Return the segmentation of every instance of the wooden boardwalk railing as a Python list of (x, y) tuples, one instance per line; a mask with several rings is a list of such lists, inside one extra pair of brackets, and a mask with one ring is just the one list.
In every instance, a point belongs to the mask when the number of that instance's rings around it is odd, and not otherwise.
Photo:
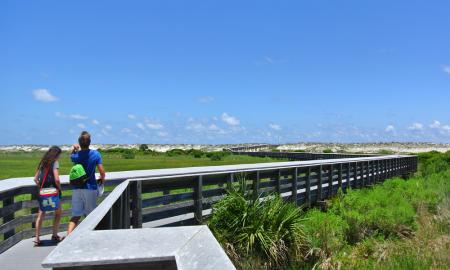
[[(338, 189), (359, 188), (372, 185), (394, 176), (405, 176), (417, 171), (417, 156), (378, 156), (351, 158), (239, 165), (142, 171), (108, 174), (107, 186), (115, 186), (129, 179), (140, 179), (131, 181), (119, 198), (108, 210), (104, 218), (96, 225), (96, 229), (140, 228), (144, 222), (149, 226), (165, 226), (199, 224), (211, 211), (211, 206), (226, 193), (226, 189), (239, 179), (244, 179), (253, 191), (254, 196), (263, 196), (275, 192), (298, 204), (312, 205), (336, 194)], [(28, 179), (12, 179), (0, 181), (0, 199), (3, 203), (0, 212), (1, 221), (0, 225), (0, 253), (22, 240), (34, 236), (33, 223), (37, 213), (36, 188), (29, 177)], [(269, 156), (293, 159), (304, 153), (273, 153)], [(70, 215), (70, 195), (65, 195), (62, 200), (64, 204), (64, 216)], [(63, 190), (70, 189), (67, 179), (63, 178)], [(254, 155), (268, 156), (268, 153), (247, 153)], [(44, 227), (43, 234), (51, 231), (51, 227)], [(60, 226), (65, 229), (66, 224)]]

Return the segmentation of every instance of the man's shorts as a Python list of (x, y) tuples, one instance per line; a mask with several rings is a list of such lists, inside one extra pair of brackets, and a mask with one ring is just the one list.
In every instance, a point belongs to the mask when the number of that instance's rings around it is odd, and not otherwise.
[(72, 216), (77, 217), (86, 216), (95, 209), (96, 205), (97, 195), (97, 190), (81, 189), (75, 189), (73, 190), (72, 199)]

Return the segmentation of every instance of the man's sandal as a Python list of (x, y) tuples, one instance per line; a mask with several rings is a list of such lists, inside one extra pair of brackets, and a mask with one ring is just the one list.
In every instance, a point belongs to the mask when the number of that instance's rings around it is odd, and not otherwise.
[(54, 236), (52, 236), (51, 240), (58, 243), (62, 241), (63, 239), (58, 235)]

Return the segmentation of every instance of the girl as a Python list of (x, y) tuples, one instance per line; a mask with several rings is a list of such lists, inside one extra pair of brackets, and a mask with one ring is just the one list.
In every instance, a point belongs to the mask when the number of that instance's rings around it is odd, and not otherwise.
[[(56, 188), (59, 193), (60, 198), (61, 196), (61, 190), (59, 174), (58, 170), (59, 166), (58, 160), (62, 151), (58, 146), (52, 146), (44, 155), (37, 168), (35, 175), (34, 180), (40, 190), (43, 188)], [(61, 203), (55, 211), (54, 216), (53, 229), (52, 240), (59, 243), (62, 239), (58, 236), (58, 232), (60, 223), (61, 213)], [(46, 212), (42, 209), (40, 204), (38, 216), (36, 222), (36, 239), (34, 242), (34, 246), (41, 246), (40, 236), (40, 232), (42, 225)]]

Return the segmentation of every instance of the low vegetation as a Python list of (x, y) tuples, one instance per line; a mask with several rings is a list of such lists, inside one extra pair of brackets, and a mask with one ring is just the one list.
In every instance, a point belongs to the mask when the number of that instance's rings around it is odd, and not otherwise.
[[(104, 150), (98, 149), (102, 154), (105, 168), (108, 172), (121, 171), (150, 169), (173, 168), (199, 166), (208, 166), (225, 165), (242, 164), (259, 163), (280, 161), (279, 159), (265, 158), (236, 155), (226, 152), (205, 152), (193, 149), (189, 150), (174, 149), (165, 153), (156, 152), (149, 149), (145, 145), (135, 149), (130, 149), (120, 148)], [(37, 165), (42, 157), (43, 153), (39, 151), (31, 152), (14, 152), (0, 151), (0, 179), (16, 177), (28, 177), (34, 175)], [(61, 174), (68, 174), (72, 165), (69, 152), (63, 152), (60, 161), (60, 170)]]
[[(406, 180), (398, 178), (388, 180), (371, 188), (351, 190), (344, 194), (340, 191), (337, 196), (328, 201), (324, 209), (310, 209), (302, 211), (274, 195), (266, 200), (251, 200), (246, 196), (233, 190), (230, 194), (214, 206), (209, 226), (239, 269), (400, 269), (448, 269), (450, 262), (450, 152), (444, 153), (431, 152), (419, 155), (420, 164), (418, 174)], [(292, 236), (286, 240), (278, 235)], [(295, 227), (295, 233), (290, 233)]]

